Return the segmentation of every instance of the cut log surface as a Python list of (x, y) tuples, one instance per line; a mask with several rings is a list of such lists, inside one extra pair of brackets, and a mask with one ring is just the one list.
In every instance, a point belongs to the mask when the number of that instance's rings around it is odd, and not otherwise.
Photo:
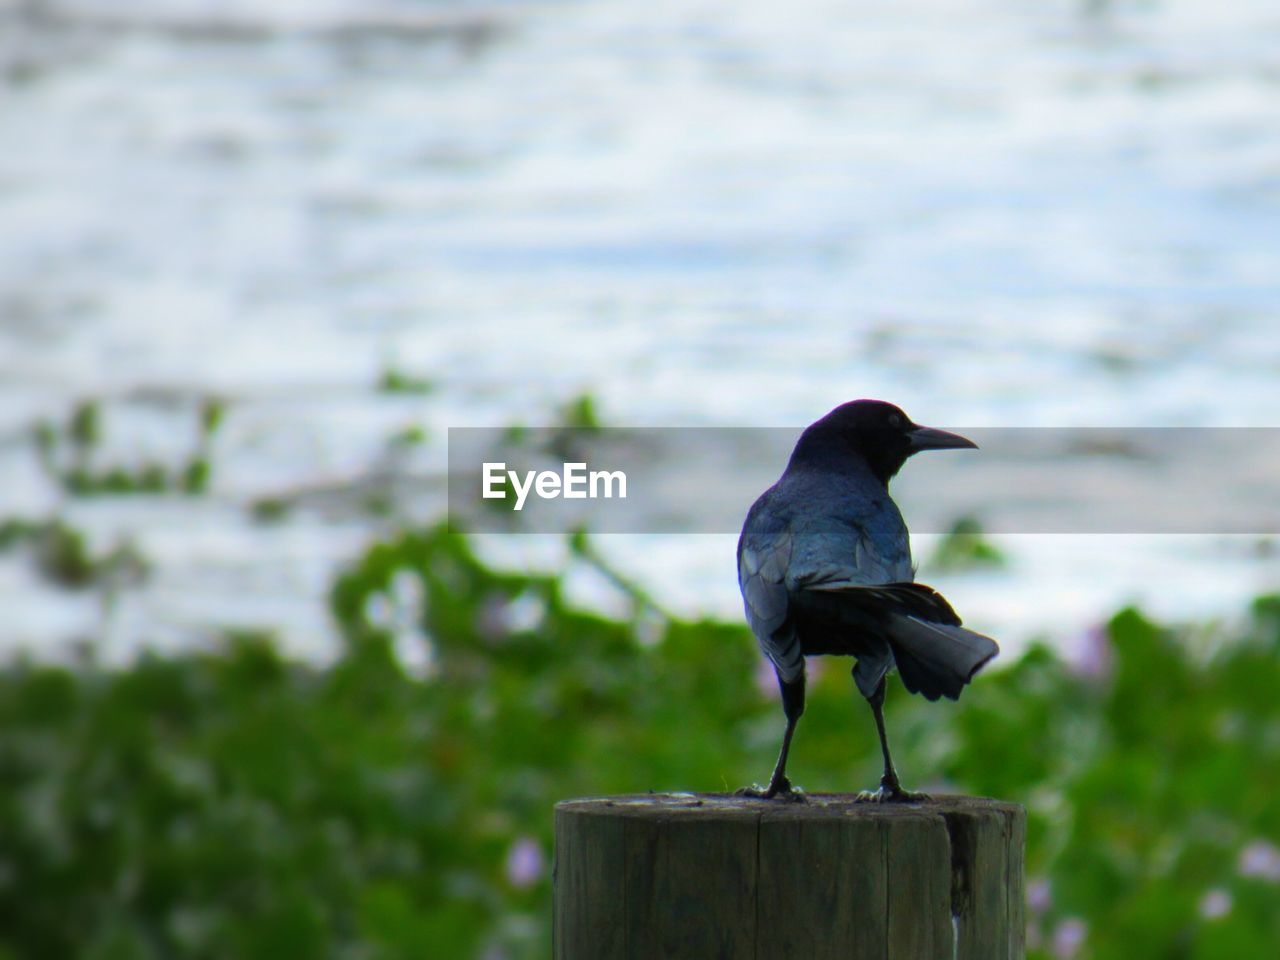
[(1023, 854), (1026, 815), (1019, 805), (980, 798), (943, 796), (912, 804), (858, 803), (852, 795), (809, 795), (805, 803), (757, 800), (727, 795), (652, 794), (564, 801), (555, 810), (554, 953), (556, 960), (820, 960), (1021, 960), (1024, 956)]

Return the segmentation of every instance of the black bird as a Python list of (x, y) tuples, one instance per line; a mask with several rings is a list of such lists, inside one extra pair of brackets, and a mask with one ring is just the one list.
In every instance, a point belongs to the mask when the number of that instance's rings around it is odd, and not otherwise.
[(888, 491), (888, 483), (912, 454), (927, 450), (977, 447), (962, 436), (914, 424), (896, 405), (874, 400), (857, 400), (838, 407), (803, 431), (782, 477), (755, 502), (748, 513), (737, 547), (738, 576), (747, 618), (763, 652), (775, 669), (787, 723), (781, 749), (769, 786), (739, 791), (748, 796), (799, 798), (784, 773), (794, 729), (805, 707), (805, 656), (831, 654), (857, 657), (852, 675), (858, 689), (871, 705), (883, 754), (884, 770), (879, 790), (862, 797), (879, 801), (919, 800), (920, 796), (903, 791), (889, 754), (882, 711), (887, 673), (895, 666), (906, 688), (933, 701), (943, 695), (954, 700), (977, 671), (999, 652), (996, 642), (966, 628), (947, 601), (930, 587), (915, 583), (906, 524)]

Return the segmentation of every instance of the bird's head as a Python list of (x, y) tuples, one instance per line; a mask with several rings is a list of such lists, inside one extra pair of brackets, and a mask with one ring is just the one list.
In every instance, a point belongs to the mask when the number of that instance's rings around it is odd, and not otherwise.
[(842, 404), (807, 428), (797, 444), (793, 459), (832, 461), (858, 456), (867, 463), (876, 477), (886, 484), (912, 455), (927, 450), (963, 448), (976, 448), (976, 443), (956, 434), (916, 424), (898, 406), (882, 401), (863, 399)]

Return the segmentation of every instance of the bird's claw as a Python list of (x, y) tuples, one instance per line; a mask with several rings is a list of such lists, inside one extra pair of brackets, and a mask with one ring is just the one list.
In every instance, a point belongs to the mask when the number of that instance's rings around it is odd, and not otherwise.
[(856, 802), (883, 803), (917, 803), (927, 801), (931, 798), (925, 793), (905, 791), (898, 783), (882, 781), (880, 787), (874, 791), (860, 791), (856, 796)]
[(776, 799), (783, 802), (798, 803), (806, 803), (806, 797), (801, 789), (793, 786), (787, 778), (783, 777), (780, 781), (772, 783), (766, 788), (756, 784), (736, 790), (734, 796), (759, 799)]

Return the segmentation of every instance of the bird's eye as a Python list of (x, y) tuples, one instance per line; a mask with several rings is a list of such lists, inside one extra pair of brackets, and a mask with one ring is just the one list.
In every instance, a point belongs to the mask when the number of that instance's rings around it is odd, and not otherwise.
[(888, 425), (893, 428), (898, 428), (902, 426), (902, 419), (900, 415), (896, 413), (891, 413), (888, 418)]

